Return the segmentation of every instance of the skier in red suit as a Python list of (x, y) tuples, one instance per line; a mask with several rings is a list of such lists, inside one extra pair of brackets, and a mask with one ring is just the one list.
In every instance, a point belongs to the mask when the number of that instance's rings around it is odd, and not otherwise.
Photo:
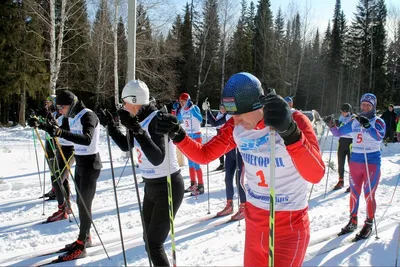
[(275, 179), (275, 247), (274, 266), (301, 266), (303, 262), (310, 237), (307, 197), (307, 182), (318, 183), (325, 174), (325, 166), (320, 154), (318, 143), (311, 124), (307, 117), (300, 112), (290, 108), (284, 99), (273, 92), (265, 96), (261, 83), (256, 77), (251, 74), (242, 72), (234, 75), (227, 81), (222, 94), (222, 102), (228, 114), (233, 115), (220, 130), (220, 134), (211, 139), (207, 144), (199, 144), (186, 135), (175, 116), (168, 114), (159, 114), (156, 126), (156, 131), (163, 134), (168, 134), (178, 147), (187, 157), (200, 164), (206, 164), (218, 158), (232, 149), (237, 147), (242, 156), (244, 164), (245, 179), (241, 182), (247, 197), (245, 212), (246, 228), (244, 259), (244, 266), (268, 266), (269, 236), (269, 208), (270, 184), (269, 169), (271, 157), (269, 135), (271, 126), (276, 130), (275, 159), (276, 172)]

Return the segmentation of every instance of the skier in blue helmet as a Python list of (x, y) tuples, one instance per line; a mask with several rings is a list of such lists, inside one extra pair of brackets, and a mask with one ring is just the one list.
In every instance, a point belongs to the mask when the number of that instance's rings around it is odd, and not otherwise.
[(271, 128), (276, 129), (275, 158), (276, 173), (275, 177), (275, 193), (280, 196), (275, 206), (276, 213), (274, 266), (301, 266), (303, 262), (310, 235), (307, 207), (307, 182), (317, 183), (323, 178), (325, 167), (319, 151), (318, 141), (314, 133), (311, 123), (305, 115), (298, 111), (292, 111), (285, 100), (273, 91), (265, 95), (261, 82), (253, 74), (242, 72), (233, 75), (226, 83), (222, 93), (222, 102), (228, 114), (233, 115), (220, 130), (220, 134), (204, 144), (197, 143), (187, 135), (174, 115), (159, 112), (155, 129), (160, 134), (167, 134), (187, 157), (200, 164), (207, 164), (233, 149), (237, 148), (243, 159), (243, 175), (241, 183), (246, 193), (247, 202), (244, 209), (246, 224), (246, 229), (244, 259), (244, 266), (268, 266), (269, 253), (268, 246), (269, 225), (270, 165), (271, 154), (269, 136)]

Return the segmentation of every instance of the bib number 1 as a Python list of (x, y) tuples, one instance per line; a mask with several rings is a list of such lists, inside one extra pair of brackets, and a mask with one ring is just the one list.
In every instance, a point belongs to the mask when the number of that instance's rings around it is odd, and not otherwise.
[(258, 184), (258, 186), (264, 187), (268, 187), (268, 185), (265, 180), (265, 177), (263, 171), (260, 170), (256, 172), (256, 175), (259, 176), (260, 180), (261, 180)]

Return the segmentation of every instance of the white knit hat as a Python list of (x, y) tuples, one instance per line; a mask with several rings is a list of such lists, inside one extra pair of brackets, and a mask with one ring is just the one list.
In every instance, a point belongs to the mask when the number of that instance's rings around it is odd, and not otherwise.
[(143, 81), (139, 80), (132, 80), (127, 83), (123, 89), (121, 98), (126, 102), (136, 105), (148, 105), (149, 103), (149, 90), (147, 86)]

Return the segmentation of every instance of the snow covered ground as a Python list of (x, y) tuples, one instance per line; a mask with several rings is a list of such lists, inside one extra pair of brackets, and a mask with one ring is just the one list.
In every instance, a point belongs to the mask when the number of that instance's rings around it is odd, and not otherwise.
[[(58, 209), (56, 201), (45, 202), (43, 216), (43, 203), (38, 197), (44, 192), (40, 185), (43, 181), (43, 151), (37, 143), (36, 148), (40, 161), (41, 183), (38, 176), (33, 138), (31, 129), (18, 126), (11, 128), (0, 128), (0, 266), (26, 266), (39, 265), (57, 256), (34, 257), (60, 248), (76, 239), (78, 232), (78, 228), (75, 222), (66, 220), (49, 224), (39, 224)], [(390, 144), (386, 147), (382, 145), (382, 177), (376, 196), (378, 205), (376, 214), (379, 239), (375, 240), (375, 233), (369, 240), (356, 243), (349, 242), (354, 235), (337, 238), (333, 237), (348, 221), (348, 208), (349, 194), (344, 193), (345, 189), (338, 191), (329, 191), (337, 183), (336, 158), (337, 139), (330, 136), (322, 142), (324, 159), (327, 163), (332, 149), (329, 180), (324, 179), (314, 187), (309, 204), (311, 225), (311, 238), (304, 266), (394, 266), (399, 236), (400, 210), (400, 189), (395, 194), (390, 204), (399, 177), (400, 153), (400, 144)], [(192, 197), (185, 197), (175, 220), (177, 266), (243, 266), (245, 222), (225, 224), (214, 227), (221, 219), (201, 222), (200, 219), (208, 215), (207, 192), (196, 199)], [(88, 257), (77, 261), (57, 264), (61, 266), (82, 265), (111, 266), (123, 266), (123, 260), (110, 167), (110, 163), (105, 134), (101, 134), (101, 156), (103, 163), (103, 169), (97, 184), (97, 191), (93, 204), (94, 223), (111, 259), (108, 259), (102, 247), (97, 245), (100, 241), (92, 228), (93, 241), (96, 246), (88, 249)], [(126, 252), (128, 264), (132, 266), (147, 266), (148, 262), (142, 239), (142, 230), (130, 161), (122, 174), (127, 159), (114, 143), (112, 149), (116, 179), (120, 179), (117, 189)], [(224, 174), (220, 172), (209, 172), (210, 212), (214, 214), (225, 206)], [(359, 209), (360, 227), (365, 216), (365, 202), (363, 198)], [(172, 252), (169, 238), (164, 246), (172, 263)], [(47, 170), (45, 180), (46, 192), (50, 187), (49, 172)], [(187, 166), (182, 169), (186, 184), (189, 183)], [(208, 166), (213, 171), (219, 163), (217, 159)], [(215, 129), (209, 129), (209, 136), (215, 135)], [(143, 197), (143, 183), (138, 187)], [(77, 213), (77, 206), (73, 202), (73, 210)], [(325, 198), (325, 192), (326, 182), (328, 190)], [(142, 181), (139, 173), (137, 181)], [(206, 165), (202, 169), (206, 174)], [(235, 201), (235, 212), (238, 207)]]

